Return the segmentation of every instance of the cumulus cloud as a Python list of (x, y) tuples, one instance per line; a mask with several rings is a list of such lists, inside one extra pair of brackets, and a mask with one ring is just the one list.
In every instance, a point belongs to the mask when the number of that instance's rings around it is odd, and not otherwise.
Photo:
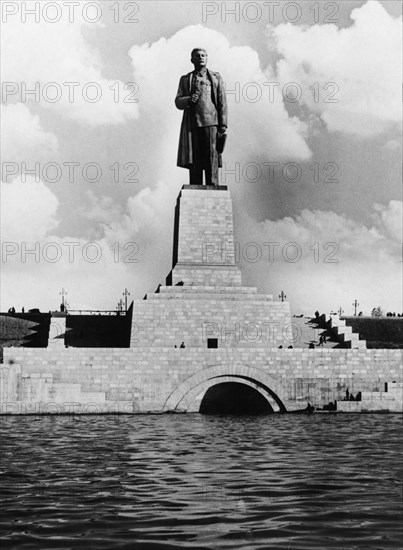
[(142, 287), (149, 291), (155, 289), (159, 283), (163, 283), (171, 268), (174, 214), (176, 199), (181, 185), (160, 181), (154, 189), (146, 188), (134, 196), (129, 198), (127, 206), (127, 212), (120, 220), (113, 222), (104, 228), (105, 238), (111, 243), (117, 242), (122, 243), (133, 243), (138, 247), (140, 261), (135, 268), (137, 276), (143, 281)]
[(374, 218), (375, 225), (380, 233), (398, 243), (401, 243), (403, 234), (402, 228), (403, 220), (403, 204), (401, 201), (391, 200), (388, 205), (375, 204), (374, 207), (375, 211)]
[(24, 182), (19, 178), (15, 178), (11, 183), (1, 183), (2, 253), (2, 270), (1, 287), (2, 307), (39, 307), (43, 310), (56, 309), (59, 303), (59, 291), (62, 285), (68, 289), (68, 300), (72, 309), (108, 308), (114, 309), (125, 286), (138, 286), (139, 280), (135, 267), (139, 261), (139, 254), (133, 254), (133, 249), (125, 249), (124, 242), (112, 242), (102, 235), (98, 238), (78, 238), (67, 235), (60, 237), (55, 234), (59, 223), (58, 214), (59, 202), (57, 198), (42, 182), (30, 177)]
[(77, 214), (83, 218), (89, 220), (92, 224), (92, 232), (94, 236), (104, 235), (104, 229), (112, 223), (118, 223), (118, 221), (122, 216), (122, 206), (115, 201), (112, 197), (103, 195), (99, 196), (90, 190), (85, 193), (86, 202), (79, 207)]
[[(58, 293), (62, 285), (69, 289), (68, 301), (71, 309), (114, 308), (124, 288), (128, 287), (133, 295), (145, 286), (151, 292), (165, 279), (171, 268), (172, 238), (175, 201), (179, 185), (173, 195), (171, 185), (159, 181), (155, 189), (146, 188), (129, 198), (125, 215), (119, 205), (109, 197), (97, 197), (91, 191), (86, 194), (86, 202), (81, 213), (96, 224), (96, 229), (92, 228), (86, 236), (78, 238), (67, 235), (61, 237), (56, 234), (59, 223), (58, 214), (59, 200), (42, 182), (30, 177), (24, 182), (18, 177), (8, 184), (2, 183), (2, 298), (8, 302), (2, 307), (26, 307), (29, 298), (28, 307), (54, 308), (58, 306)], [(30, 289), (24, 293), (20, 289)]]
[(58, 139), (54, 134), (43, 129), (40, 122), (39, 115), (32, 114), (26, 104), (18, 103), (19, 104), (2, 105), (1, 111), (2, 117), (2, 125), (1, 129), (2, 137), (2, 154), (4, 161), (11, 161), (15, 162), (28, 161), (32, 159), (38, 160), (55, 154), (58, 150)]
[(12, 241), (20, 242), (28, 240), (34, 241), (43, 239), (48, 233), (56, 228), (59, 222), (57, 212), (59, 206), (59, 202), (57, 198), (46, 186), (42, 181), (36, 181), (33, 176), (26, 176), (25, 182), (19, 177), (13, 179), (10, 183), (1, 182), (1, 203), (2, 241)]
[[(83, 123), (94, 125), (123, 123), (139, 116), (137, 103), (123, 101), (129, 94), (132, 89), (124, 90), (124, 83), (118, 80), (111, 80), (103, 76), (103, 65), (97, 50), (89, 44), (84, 35), (89, 26), (83, 19), (79, 19), (80, 9), (75, 22), (70, 24), (67, 16), (55, 23), (49, 23), (42, 19), (38, 24), (31, 15), (24, 23), (19, 16), (9, 17), (7, 23), (3, 25), (3, 49), (2, 66), (3, 80), (9, 94), (4, 97), (8, 101), (35, 102), (67, 118)], [(24, 87), (28, 90), (37, 90), (38, 98), (32, 94), (24, 95)], [(28, 9), (34, 9), (36, 2), (26, 2)], [(90, 28), (102, 27), (101, 23), (94, 24)], [(115, 95), (119, 91), (119, 98)]]
[[(174, 187), (166, 182), (159, 181), (154, 190), (147, 187), (128, 199), (127, 208), (127, 213), (118, 221), (105, 228), (105, 234), (111, 238), (126, 238), (141, 231), (147, 232), (147, 234), (154, 232), (159, 236), (164, 230), (164, 226), (166, 222), (173, 214), (176, 196), (179, 191), (179, 186)], [(176, 192), (171, 192), (174, 188)]]
[(244, 281), (258, 286), (261, 290), (274, 293), (274, 300), (280, 291), (284, 290), (294, 309), (310, 315), (319, 306), (324, 312), (342, 306), (346, 313), (350, 313), (350, 301), (358, 297), (362, 309), (370, 314), (374, 298), (387, 309), (396, 310), (402, 302), (401, 275), (401, 237), (402, 201), (392, 201), (387, 205), (374, 205), (373, 211), (374, 225), (369, 228), (346, 217), (333, 212), (304, 210), (296, 217), (286, 217), (280, 220), (257, 222), (244, 214), (242, 216), (242, 232), (238, 237), (240, 241), (239, 257), (244, 276)]
[(154, 290), (158, 284), (163, 282), (171, 269), (174, 213), (176, 200), (181, 185), (160, 180), (154, 188), (146, 187), (128, 199), (124, 208), (119, 206), (111, 197), (97, 197), (91, 192), (87, 192), (87, 200), (79, 214), (92, 221), (92, 226), (89, 232), (90, 237), (99, 240), (105, 240), (111, 248), (119, 247), (121, 251), (121, 259), (129, 258), (136, 250), (136, 256), (139, 260), (133, 268), (137, 276), (142, 282), (142, 288), (149, 290)]
[(139, 283), (135, 270), (131, 269), (135, 264), (124, 262), (126, 251), (117, 246), (113, 248), (105, 239), (87, 240), (83, 238), (61, 237), (49, 234), (45, 239), (35, 241), (31, 239), (19, 242), (16, 249), (7, 248), (6, 256), (3, 242), (3, 256), (1, 288), (2, 308), (7, 309), (12, 305), (18, 309), (22, 307), (38, 307), (43, 311), (58, 309), (60, 301), (59, 292), (62, 286), (68, 290), (67, 300), (71, 309), (115, 309), (125, 287), (136, 288)]
[[(353, 24), (349, 27), (340, 29), (331, 24), (306, 27), (289, 24), (282, 24), (270, 29), (271, 45), (276, 47), (282, 58), (278, 63), (278, 76), (281, 83), (296, 82), (301, 86), (302, 92), (301, 99), (310, 110), (320, 115), (330, 131), (336, 131), (360, 137), (369, 138), (396, 126), (401, 117), (400, 69), (401, 57), (401, 20), (390, 15), (378, 1), (369, 1), (361, 7), (354, 9), (351, 14)], [(318, 83), (317, 89), (308, 89)]]

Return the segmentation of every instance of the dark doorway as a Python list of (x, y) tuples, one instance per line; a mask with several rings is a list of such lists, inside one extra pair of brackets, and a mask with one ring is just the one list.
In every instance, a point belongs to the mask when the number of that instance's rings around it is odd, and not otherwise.
[(256, 390), (245, 384), (233, 382), (218, 383), (207, 390), (202, 400), (200, 407), (199, 412), (203, 414), (217, 414), (240, 415), (261, 415), (273, 413), (273, 409), (267, 400)]
[(208, 338), (207, 341), (207, 348), (214, 348), (212, 349), (218, 348), (218, 339), (216, 338)]

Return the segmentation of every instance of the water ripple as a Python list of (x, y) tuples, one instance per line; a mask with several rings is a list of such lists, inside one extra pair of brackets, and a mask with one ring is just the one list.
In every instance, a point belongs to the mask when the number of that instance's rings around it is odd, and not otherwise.
[(402, 480), (401, 439), (402, 417), (398, 415), (276, 415), (261, 417), (206, 417), (196, 415), (156, 416), (2, 417), (1, 497), (3, 514), (0, 523), (4, 548), (34, 549), (150, 549), (197, 548), (301, 550), (328, 549), (349, 550), (402, 548)]

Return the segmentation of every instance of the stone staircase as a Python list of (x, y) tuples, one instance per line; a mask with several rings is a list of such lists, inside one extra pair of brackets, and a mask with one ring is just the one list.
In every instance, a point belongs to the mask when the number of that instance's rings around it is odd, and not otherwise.
[[(366, 349), (366, 340), (359, 340), (359, 334), (352, 331), (352, 327), (346, 325), (346, 321), (340, 318), (336, 315), (327, 315), (323, 314), (318, 317), (302, 316), (293, 316), (292, 321), (296, 329), (296, 337), (294, 343), (294, 347), (307, 347), (310, 343), (315, 345), (315, 347), (320, 346), (326, 348)], [(320, 345), (320, 339), (321, 335), (325, 339), (324, 343)]]
[(333, 348), (339, 346), (339, 342), (329, 330), (325, 327), (320, 326), (316, 323), (316, 319), (309, 316), (294, 316), (291, 319), (294, 335), (294, 339), (293, 346), (296, 348), (307, 348), (310, 344), (314, 344), (316, 348), (320, 344), (320, 336), (325, 337), (325, 341), (321, 347), (326, 348)]
[(366, 349), (366, 340), (359, 340), (359, 334), (352, 331), (352, 327), (346, 325), (346, 320), (340, 319), (338, 315), (328, 315), (326, 320), (330, 326), (330, 328), (333, 333), (344, 347), (350, 349)]

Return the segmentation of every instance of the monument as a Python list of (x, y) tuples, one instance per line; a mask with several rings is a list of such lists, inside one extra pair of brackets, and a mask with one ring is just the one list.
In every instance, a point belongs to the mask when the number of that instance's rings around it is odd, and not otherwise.
[[(384, 410), (402, 412), (402, 370), (400, 349), (365, 349), (365, 342), (350, 338), (350, 349), (296, 347), (289, 302), (273, 300), (272, 295), (260, 294), (255, 287), (243, 286), (241, 272), (235, 260), (232, 202), (228, 188), (217, 184), (221, 145), (217, 148), (217, 139), (226, 134), (227, 112), (224, 88), (220, 74), (207, 70), (207, 52), (197, 47), (191, 54), (196, 71), (181, 77), (175, 106), (184, 111), (179, 144), (178, 165), (189, 169), (190, 183), (183, 186), (177, 199), (174, 224), (172, 268), (164, 284), (143, 299), (134, 300), (130, 348), (51, 347), (43, 348), (6, 348), (0, 371), (1, 414), (115, 413), (212, 412), (220, 399), (237, 401), (242, 412), (249, 412), (256, 402), (262, 412), (297, 412), (330, 404), (339, 409), (351, 412)], [(342, 401), (348, 390), (361, 393), (362, 401)], [(339, 331), (345, 338), (348, 328), (339, 325)]]

